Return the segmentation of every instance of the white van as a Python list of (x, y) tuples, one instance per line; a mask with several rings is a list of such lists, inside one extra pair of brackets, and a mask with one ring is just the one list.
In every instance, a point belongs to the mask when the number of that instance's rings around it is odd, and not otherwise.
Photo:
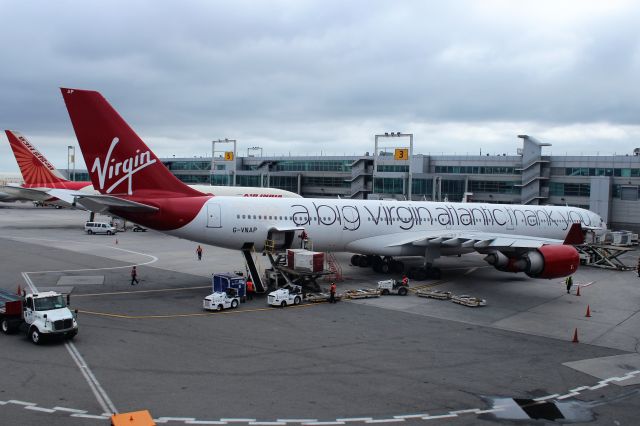
[(112, 235), (116, 233), (116, 228), (108, 223), (102, 222), (86, 222), (84, 228), (85, 231), (89, 234), (103, 234)]

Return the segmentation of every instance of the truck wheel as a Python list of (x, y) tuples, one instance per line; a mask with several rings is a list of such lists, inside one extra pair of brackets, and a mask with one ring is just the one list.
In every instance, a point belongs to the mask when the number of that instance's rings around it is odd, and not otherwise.
[(381, 295), (389, 295), (389, 291), (388, 289), (384, 289), (381, 291)]
[(224, 307), (222, 306), (224, 305), (220, 304), (217, 306), (217, 311), (222, 311)]
[(37, 345), (38, 344), (41, 342), (41, 335), (37, 327), (34, 327), (30, 329), (29, 333), (29, 337), (32, 342)]
[(301, 302), (301, 298), (298, 296), (297, 295), (294, 299), (294, 305), (299, 305)]
[(7, 319), (3, 319), (1, 323), (1, 328), (3, 333), (8, 334), (10, 334), (12, 330), (11, 329), (9, 322)]
[(402, 287), (398, 289), (398, 294), (401, 296), (406, 296), (408, 292), (407, 288), (406, 287)]
[(283, 308), (287, 306), (287, 305), (286, 301), (282, 301), (280, 306)]
[(90, 228), (88, 231), (87, 229), (87, 233), (90, 235), (94, 233), (93, 232)]
[(77, 331), (72, 331), (74, 332), (70, 332), (67, 336), (68, 341), (69, 340), (73, 340), (76, 335), (77, 335)]
[(107, 235), (113, 235), (112, 231), (108, 230), (107, 233)]
[(231, 303), (231, 308), (237, 308), (238, 306), (238, 301), (234, 299)]

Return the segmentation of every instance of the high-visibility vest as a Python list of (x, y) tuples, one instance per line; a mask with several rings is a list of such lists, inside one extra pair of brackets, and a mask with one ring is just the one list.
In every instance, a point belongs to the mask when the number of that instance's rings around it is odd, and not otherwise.
[(330, 287), (330, 292), (335, 293), (336, 289), (336, 285), (334, 284), (333, 283)]
[(247, 281), (247, 289), (249, 292), (253, 292), (254, 286), (252, 281)]

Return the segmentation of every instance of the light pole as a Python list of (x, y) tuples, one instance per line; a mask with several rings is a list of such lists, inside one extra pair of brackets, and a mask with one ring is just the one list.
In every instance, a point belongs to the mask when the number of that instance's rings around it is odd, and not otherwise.
[[(73, 146), (68, 146), (67, 161), (67, 175), (68, 179), (74, 181), (75, 179), (75, 147)], [(73, 166), (73, 176), (71, 175), (70, 170), (70, 162)]]

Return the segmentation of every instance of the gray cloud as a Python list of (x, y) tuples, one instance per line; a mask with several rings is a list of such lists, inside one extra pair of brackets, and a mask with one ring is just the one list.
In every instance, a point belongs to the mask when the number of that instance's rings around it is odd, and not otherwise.
[[(218, 2), (212, 1), (2, 2), (3, 24), (0, 28), (0, 51), (4, 52), (0, 81), (0, 125), (21, 131), (59, 166), (66, 165), (66, 145), (73, 142), (73, 133), (59, 91), (59, 86), (99, 89), (159, 155), (205, 155), (210, 149), (209, 140), (226, 137), (238, 139), (241, 152), (257, 144), (272, 154), (357, 153), (371, 151), (375, 132), (398, 130), (415, 133), (417, 152), (477, 152), (480, 146), (502, 152), (515, 152), (517, 131), (547, 136), (557, 152), (628, 152), (639, 144), (640, 93), (636, 81), (640, 71), (639, 8), (634, 2), (563, 1), (511, 2), (501, 1), (405, 2), (363, 1), (322, 1)], [(0, 144), (0, 171), (17, 169), (6, 142)]]

